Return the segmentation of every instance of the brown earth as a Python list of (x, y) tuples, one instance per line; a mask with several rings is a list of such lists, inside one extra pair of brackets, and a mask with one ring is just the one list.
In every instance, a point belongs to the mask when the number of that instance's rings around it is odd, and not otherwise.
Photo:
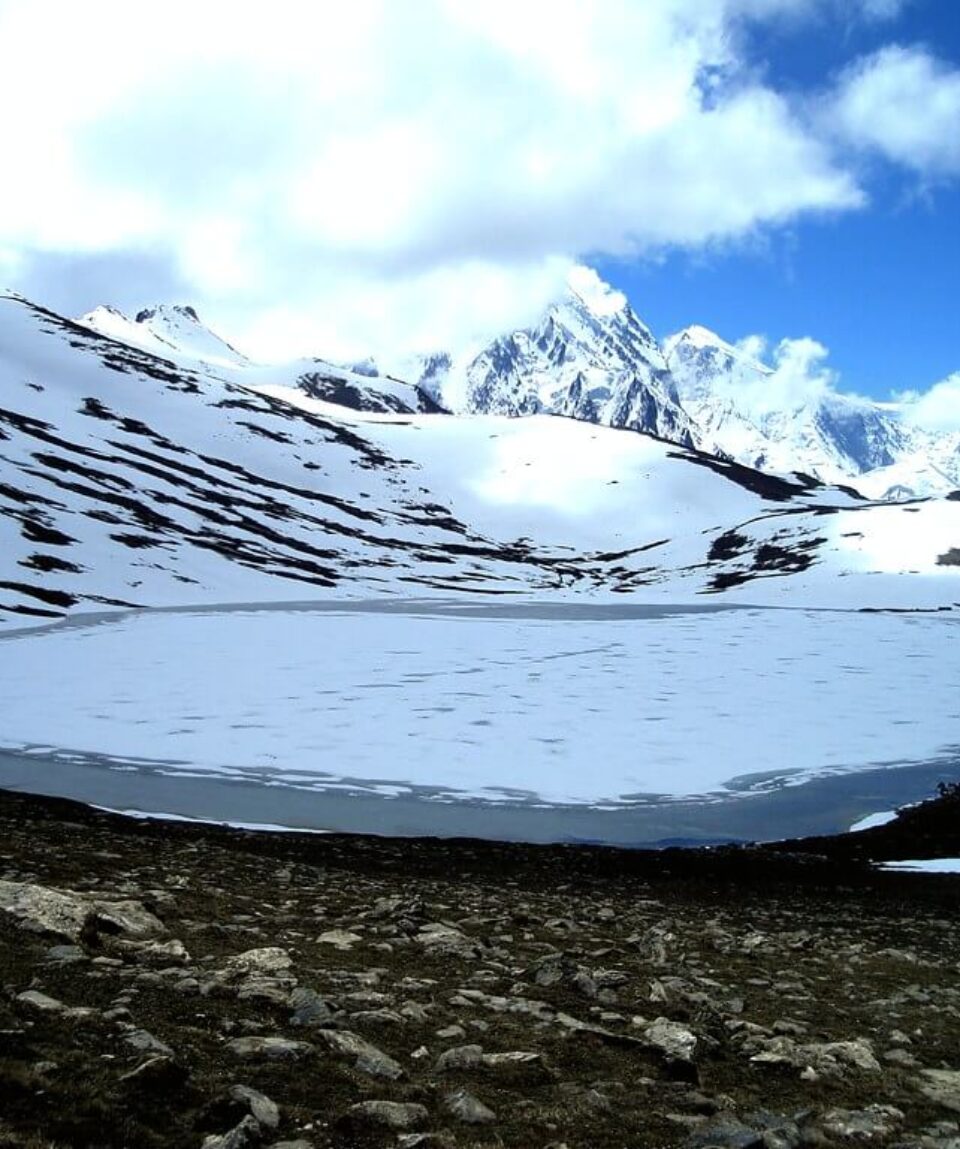
[(611, 1149), (868, 1145), (960, 1149), (960, 877), (880, 873), (869, 860), (960, 851), (960, 797), (957, 792), (910, 811), (893, 824), (861, 834), (767, 846), (652, 852), (453, 841), (255, 833), (194, 824), (133, 821), (64, 801), (0, 794), (0, 1147), (315, 1146), (508, 1146), (517, 1149)]

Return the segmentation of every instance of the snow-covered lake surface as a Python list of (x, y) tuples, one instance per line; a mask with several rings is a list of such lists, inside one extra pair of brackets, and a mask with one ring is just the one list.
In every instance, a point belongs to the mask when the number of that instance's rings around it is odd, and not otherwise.
[[(108, 773), (123, 793), (112, 803), (101, 787), (96, 800), (148, 810), (156, 792), (137, 800), (136, 777), (166, 778), (163, 810), (216, 817), (218, 811), (190, 806), (202, 780), (256, 787), (267, 806), (219, 812), (223, 819), (287, 823), (265, 797), (284, 790), (296, 824), (337, 827), (343, 797), (426, 803), (439, 833), (446, 813), (459, 804), (538, 811), (576, 808), (593, 812), (591, 837), (604, 838), (602, 813), (618, 812), (618, 828), (630, 814), (656, 805), (659, 836), (688, 835), (689, 806), (738, 807), (737, 825), (756, 810), (756, 838), (782, 835), (790, 798), (825, 780), (868, 772), (872, 780), (928, 764), (937, 778), (960, 778), (960, 620), (944, 615), (738, 608), (722, 609), (510, 603), (501, 605), (427, 604), (282, 605), (143, 612), (81, 620), (7, 636), (0, 644), (0, 784), (32, 784), (56, 789), (56, 778)], [(854, 808), (849, 786), (839, 786), (813, 822), (822, 829), (843, 828), (872, 809), (890, 809), (890, 794), (881, 782), (864, 808)], [(779, 794), (777, 827), (764, 824), (762, 797)]]

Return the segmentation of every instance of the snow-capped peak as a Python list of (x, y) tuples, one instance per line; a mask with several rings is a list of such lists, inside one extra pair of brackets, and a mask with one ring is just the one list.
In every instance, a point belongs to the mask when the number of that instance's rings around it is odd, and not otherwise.
[(663, 348), (665, 357), (670, 360), (680, 348), (688, 353), (693, 352), (709, 352), (716, 353), (738, 363), (759, 374), (771, 374), (772, 369), (747, 350), (745, 346), (730, 343), (710, 329), (701, 325), (691, 325), (664, 339)]
[(584, 306), (591, 314), (598, 318), (604, 318), (621, 313), (629, 306), (626, 296), (603, 281), (593, 269), (583, 265), (575, 265), (569, 272), (567, 278), (567, 288)]
[(139, 310), (133, 320), (113, 306), (102, 305), (78, 319), (81, 324), (105, 336), (166, 357), (176, 355), (220, 366), (240, 366), (249, 362), (246, 357), (203, 324), (193, 306), (160, 304)]

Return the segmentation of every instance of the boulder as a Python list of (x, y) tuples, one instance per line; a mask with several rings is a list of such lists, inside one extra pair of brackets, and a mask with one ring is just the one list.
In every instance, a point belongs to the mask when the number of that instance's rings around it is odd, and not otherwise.
[(321, 1030), (318, 1035), (333, 1054), (352, 1061), (356, 1069), (371, 1076), (380, 1077), (395, 1080), (403, 1076), (403, 1070), (395, 1060), (353, 1032), (345, 1030)]
[(164, 924), (138, 901), (130, 899), (107, 899), (28, 883), (0, 881), (0, 912), (8, 916), (21, 928), (76, 944), (87, 929), (136, 937), (164, 933)]

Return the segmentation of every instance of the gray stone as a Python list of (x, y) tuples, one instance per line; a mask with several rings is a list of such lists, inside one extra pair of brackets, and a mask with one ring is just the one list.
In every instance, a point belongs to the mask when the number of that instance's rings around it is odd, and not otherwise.
[(462, 931), (443, 923), (427, 923), (415, 936), (415, 940), (430, 953), (439, 956), (451, 956), (469, 959), (478, 957), (481, 951), (480, 945), (465, 935)]
[(822, 1126), (825, 1133), (832, 1137), (857, 1141), (872, 1141), (892, 1135), (903, 1123), (905, 1115), (902, 1111), (890, 1105), (874, 1104), (862, 1110), (851, 1110), (836, 1108), (829, 1111), (822, 1117)]
[(472, 1094), (465, 1090), (461, 1089), (444, 1096), (444, 1106), (451, 1115), (464, 1124), (490, 1124), (497, 1120), (495, 1113)]
[(45, 960), (51, 964), (64, 965), (72, 964), (88, 960), (85, 952), (80, 946), (72, 944), (63, 944), (50, 947), (45, 953)]
[(331, 946), (342, 951), (350, 950), (355, 944), (363, 940), (361, 936), (351, 931), (339, 929), (333, 929), (320, 934), (316, 939), (317, 943)]
[(429, 1114), (425, 1106), (415, 1103), (404, 1103), (381, 1100), (368, 1100), (350, 1106), (348, 1113), (362, 1122), (400, 1132), (413, 1131), (421, 1128), (428, 1122)]
[(688, 1137), (685, 1144), (689, 1149), (764, 1149), (764, 1134), (756, 1129), (752, 1128), (736, 1118), (728, 1115), (722, 1115), (711, 1120), (695, 1129)]
[(756, 1064), (786, 1064), (818, 1076), (841, 1076), (850, 1069), (879, 1074), (881, 1067), (868, 1040), (861, 1038), (840, 1042), (799, 1044), (789, 1037), (780, 1036), (761, 1041), (761, 1050), (749, 1059)]
[(265, 947), (248, 950), (233, 956), (225, 963), (225, 970), (231, 975), (241, 976), (254, 974), (256, 975), (273, 976), (286, 974), (292, 966), (292, 960), (286, 950), (279, 947)]
[(60, 1014), (66, 1012), (67, 1008), (62, 1002), (38, 991), (30, 990), (21, 993), (16, 996), (16, 1001), (38, 1012)]
[(275, 1060), (298, 1060), (309, 1054), (314, 1048), (310, 1043), (272, 1036), (247, 1036), (230, 1040), (226, 1044), (227, 1050), (236, 1057), (246, 1060), (260, 1059)]
[(315, 990), (304, 987), (296, 987), (289, 996), (287, 1003), (293, 1014), (291, 1020), (292, 1024), (299, 1025), (322, 1024), (331, 1020), (335, 1012), (330, 1003), (319, 995)]
[(476, 1068), (483, 1062), (483, 1048), (475, 1043), (450, 1048), (441, 1053), (435, 1064), (435, 1072), (442, 1073), (464, 1069)]
[(262, 1138), (260, 1126), (256, 1119), (251, 1115), (247, 1115), (235, 1128), (223, 1135), (212, 1135), (205, 1138), (201, 1149), (246, 1149), (250, 1147), (260, 1145)]
[(960, 1071), (954, 1070), (929, 1069), (923, 1072), (917, 1084), (920, 1092), (930, 1100), (944, 1107), (953, 1112), (960, 1113)]
[(684, 1062), (692, 1062), (697, 1051), (698, 1037), (684, 1025), (663, 1017), (659, 1017), (644, 1028), (643, 1032), (646, 1043), (656, 1050), (669, 1061)]
[(162, 1041), (144, 1029), (133, 1029), (123, 1035), (123, 1041), (137, 1051), (169, 1057), (173, 1055), (173, 1050)]
[(345, 1030), (321, 1030), (318, 1035), (333, 1054), (353, 1061), (356, 1069), (369, 1075), (395, 1080), (403, 1076), (403, 1070), (396, 1061), (355, 1033)]
[(270, 1098), (259, 1092), (246, 1086), (238, 1084), (231, 1087), (230, 1094), (232, 1099), (247, 1107), (250, 1113), (257, 1121), (261, 1127), (268, 1129), (276, 1129), (279, 1124), (280, 1116), (278, 1106)]
[(171, 939), (164, 941), (152, 940), (140, 941), (132, 940), (122, 940), (117, 944), (120, 950), (133, 956), (139, 961), (162, 965), (173, 963), (186, 963), (190, 961), (190, 955), (183, 942), (178, 939)]
[(73, 943), (78, 942), (87, 923), (108, 925), (112, 931), (132, 936), (146, 936), (164, 932), (164, 924), (137, 901), (105, 899), (38, 885), (0, 880), (0, 911), (12, 918), (17, 925), (32, 932), (52, 935)]

